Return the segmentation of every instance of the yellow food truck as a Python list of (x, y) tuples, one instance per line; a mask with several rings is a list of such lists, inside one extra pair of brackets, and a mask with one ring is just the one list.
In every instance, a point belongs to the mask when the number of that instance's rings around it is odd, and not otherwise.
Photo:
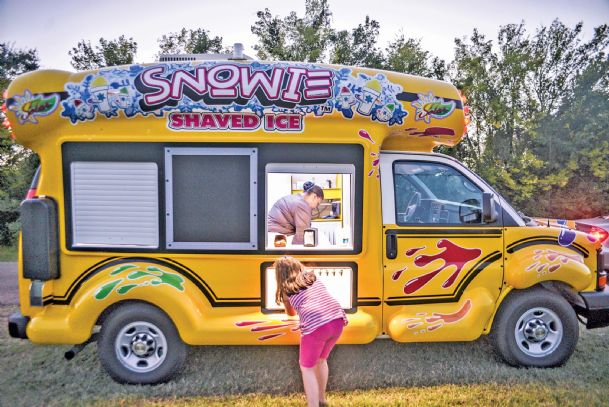
[[(579, 329), (578, 318), (590, 328), (609, 325), (609, 292), (605, 285), (609, 256), (601, 251), (601, 239), (569, 228), (565, 222), (543, 225), (526, 221), (492, 187), (454, 158), (433, 152), (434, 146), (455, 146), (464, 134), (467, 110), (457, 89), (449, 83), (405, 74), (345, 66), (229, 59), (213, 61), (180, 61), (112, 67), (77, 73), (46, 69), (22, 75), (9, 86), (5, 110), (18, 143), (38, 153), (42, 164), (22, 205), (22, 233), (19, 252), (20, 311), (9, 318), (10, 335), (36, 343), (77, 345), (65, 356), (72, 357), (88, 342), (96, 341), (101, 364), (116, 381), (127, 383), (159, 383), (173, 378), (187, 358), (188, 345), (282, 345), (299, 343), (299, 324), (275, 303), (274, 259), (287, 254), (297, 257), (322, 280), (345, 309), (349, 320), (339, 344), (364, 344), (385, 336), (399, 342), (469, 341), (490, 333), (500, 355), (511, 365), (546, 367), (562, 365), (575, 350)], [(302, 193), (311, 182), (323, 189), (325, 198), (313, 212), (301, 245), (292, 236), (269, 231), (267, 213), (279, 198)]]

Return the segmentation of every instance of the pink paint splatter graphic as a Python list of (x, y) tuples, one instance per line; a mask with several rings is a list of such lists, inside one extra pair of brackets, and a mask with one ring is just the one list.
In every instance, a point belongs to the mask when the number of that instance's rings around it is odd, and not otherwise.
[(259, 324), (264, 322), (266, 321), (244, 321), (242, 322), (238, 322), (237, 321), (236, 326), (240, 327), (252, 325)]
[[(260, 341), (264, 341), (286, 335), (289, 331), (295, 331), (299, 330), (299, 320), (285, 319), (283, 320), (255, 321), (239, 321), (234, 324), (238, 327), (251, 327), (249, 332), (255, 333), (276, 330), (280, 330), (283, 332), (277, 332), (263, 335), (256, 338)], [(261, 324), (267, 324), (265, 325), (259, 325)]]
[(420, 276), (414, 278), (407, 282), (404, 288), (404, 294), (411, 294), (417, 291), (426, 285), (432, 279), (441, 272), (448, 269), (449, 267), (453, 266), (457, 269), (446, 279), (442, 285), (443, 288), (447, 288), (453, 285), (463, 268), (467, 263), (476, 259), (481, 255), (481, 250), (476, 248), (470, 249), (461, 247), (446, 239), (442, 239), (437, 242), (436, 248), (445, 249), (436, 255), (421, 255), (416, 257), (414, 262), (417, 267), (424, 267), (436, 260), (442, 260), (444, 264), (435, 270)]
[(372, 144), (376, 144), (375, 142), (367, 131), (363, 129), (360, 129), (358, 133), (359, 136), (372, 142)]
[[(368, 172), (368, 176), (373, 176), (376, 172), (376, 178), (379, 179), (380, 177), (380, 170), (379, 166), (380, 162), (380, 155), (376, 152), (371, 152), (370, 155), (372, 158), (372, 164), (371, 162), (372, 169)], [(365, 129), (361, 129), (357, 132), (359, 136), (371, 142), (372, 144), (376, 144), (369, 133)]]
[(587, 234), (586, 236), (587, 240), (593, 243), (595, 243), (598, 239), (597, 237), (591, 234)]
[(380, 176), (380, 167), (379, 169), (380, 159), (379, 154), (371, 151), (370, 156), (372, 157), (372, 161), (371, 166), (372, 164), (372, 169), (369, 171), (368, 176), (372, 176), (375, 172), (377, 172), (376, 177), (379, 178)]
[(572, 261), (584, 264), (582, 256), (574, 254), (560, 252), (552, 249), (539, 249), (534, 251), (533, 259), (535, 262), (526, 267), (525, 271), (530, 271), (536, 269), (538, 278), (542, 277), (542, 276), (556, 272), (563, 265)]
[(460, 309), (453, 313), (446, 314), (434, 312), (429, 317), (427, 313), (417, 313), (415, 318), (405, 318), (402, 322), (406, 324), (408, 329), (417, 329), (415, 335), (434, 331), (442, 327), (446, 324), (453, 324), (459, 322), (468, 314), (472, 307), (472, 303), (470, 299), (467, 299), (461, 307)]

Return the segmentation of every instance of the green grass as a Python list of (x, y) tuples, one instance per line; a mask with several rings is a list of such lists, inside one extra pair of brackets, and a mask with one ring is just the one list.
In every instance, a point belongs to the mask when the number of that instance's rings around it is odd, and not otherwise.
[(18, 257), (17, 250), (17, 246), (0, 246), (0, 262), (16, 262)]
[[(335, 406), (397, 406), (490, 405), (505, 406), (606, 405), (609, 394), (609, 328), (587, 331), (582, 327), (579, 343), (573, 356), (564, 367), (553, 369), (521, 369), (508, 366), (494, 354), (487, 338), (470, 343), (399, 344), (388, 340), (379, 340), (367, 345), (339, 345), (330, 357), (329, 401)], [(0, 406), (36, 405), (55, 406), (71, 405), (206, 406), (288, 406), (305, 405), (298, 367), (298, 351), (296, 346), (260, 347), (247, 346), (199, 347), (191, 349), (189, 360), (182, 374), (169, 383), (156, 386), (130, 386), (117, 384), (109, 378), (98, 362), (95, 344), (90, 345), (70, 362), (63, 360), (63, 354), (69, 346), (41, 346), (7, 337), (6, 319), (17, 307), (0, 305)]]

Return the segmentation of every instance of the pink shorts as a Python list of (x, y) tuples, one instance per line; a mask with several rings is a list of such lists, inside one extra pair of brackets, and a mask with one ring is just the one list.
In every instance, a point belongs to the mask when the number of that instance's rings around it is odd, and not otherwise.
[(329, 322), (319, 327), (309, 334), (301, 336), (300, 351), (300, 366), (307, 368), (311, 368), (315, 366), (320, 359), (327, 359), (331, 351), (336, 343), (342, 332), (344, 327), (344, 320), (340, 318)]

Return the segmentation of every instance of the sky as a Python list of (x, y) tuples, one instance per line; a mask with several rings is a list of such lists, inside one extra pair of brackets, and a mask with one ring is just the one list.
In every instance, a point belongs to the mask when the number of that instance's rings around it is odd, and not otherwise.
[[(256, 12), (268, 8), (273, 15), (285, 16), (293, 10), (300, 16), (304, 15), (304, 1), (272, 0), (249, 1), (237, 0), (210, 1), (206, 0), (104, 0), (98, 1), (72, 0), (0, 0), (0, 42), (8, 42), (21, 49), (36, 48), (42, 68), (73, 70), (68, 51), (84, 39), (97, 44), (100, 37), (110, 40), (123, 34), (134, 39), (139, 44), (135, 62), (153, 62), (158, 51), (158, 39), (164, 34), (178, 31), (183, 27), (189, 29), (204, 28), (214, 36), (221, 36), (225, 46), (238, 42), (244, 43), (246, 55), (255, 56), (253, 47), (257, 40), (250, 28), (256, 20)], [(475, 27), (489, 39), (495, 39), (499, 26), (524, 21), (530, 34), (543, 25), (549, 25), (556, 17), (571, 28), (581, 20), (584, 24), (583, 40), (590, 40), (594, 28), (609, 21), (609, 0), (412, 0), (376, 0), (372, 1), (354, 0), (329, 0), (334, 29), (351, 29), (362, 23), (367, 15), (380, 23), (379, 45), (384, 49), (388, 43), (401, 34), (407, 37), (420, 39), (424, 49), (447, 61), (452, 60), (454, 53), (454, 39), (470, 36)]]

